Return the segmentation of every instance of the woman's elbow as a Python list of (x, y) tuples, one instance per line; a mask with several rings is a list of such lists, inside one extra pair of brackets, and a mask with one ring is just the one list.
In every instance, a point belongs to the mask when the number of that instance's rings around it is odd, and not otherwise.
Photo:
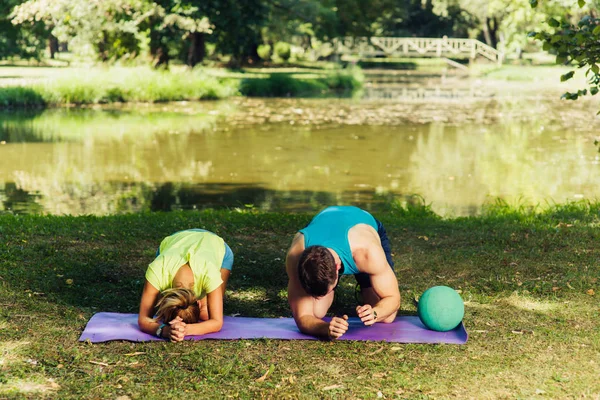
[(213, 325), (213, 332), (217, 332), (221, 331), (222, 328), (224, 323), (223, 320), (224, 319), (215, 319)]

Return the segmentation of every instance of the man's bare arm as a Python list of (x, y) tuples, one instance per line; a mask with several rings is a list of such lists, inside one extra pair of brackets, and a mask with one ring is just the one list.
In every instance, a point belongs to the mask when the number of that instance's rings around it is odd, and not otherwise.
[(304, 249), (304, 239), (302, 234), (298, 233), (295, 237), (286, 258), (286, 269), (288, 276), (288, 301), (293, 314), (294, 319), (301, 332), (314, 336), (337, 338), (343, 335), (347, 329), (347, 323), (345, 319), (341, 318), (336, 318), (330, 323), (324, 321), (316, 316), (314, 312), (314, 305), (315, 299), (306, 293), (299, 281), (297, 269), (299, 259)]
[[(400, 294), (398, 286), (398, 282), (394, 272), (388, 263), (384, 252), (378, 237), (371, 239), (364, 257), (361, 260), (360, 271), (370, 274), (372, 289), (379, 298), (378, 302), (372, 306), (373, 322), (392, 322), (396, 316), (397, 312), (400, 307)], [(377, 314), (376, 320), (374, 317), (373, 311)]]

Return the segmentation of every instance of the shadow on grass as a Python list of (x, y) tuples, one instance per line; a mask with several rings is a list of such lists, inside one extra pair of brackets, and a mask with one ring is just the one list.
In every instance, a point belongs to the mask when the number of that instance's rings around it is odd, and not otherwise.
[[(235, 252), (235, 262), (225, 305), (225, 313), (254, 317), (291, 316), (287, 302), (287, 278), (284, 265), (286, 251), (295, 232), (309, 222), (313, 214), (293, 214), (204, 210), (200, 212), (185, 212), (138, 214), (104, 217), (69, 217), (0, 215), (0, 281), (6, 298), (18, 297), (28, 292), (44, 301), (74, 308), (90, 314), (100, 311), (137, 312), (145, 271), (154, 256), (155, 248), (164, 236), (181, 229), (203, 227), (221, 235)], [(540, 300), (568, 294), (555, 288), (572, 288), (573, 293), (585, 293), (600, 273), (597, 245), (600, 234), (597, 229), (600, 205), (587, 203), (557, 206), (542, 214), (529, 214), (512, 209), (496, 209), (485, 216), (453, 219), (440, 219), (426, 207), (394, 208), (385, 213), (375, 214), (385, 225), (391, 240), (405, 313), (415, 309), (409, 302), (427, 288), (439, 284), (461, 289), (465, 300), (494, 296), (506, 296), (517, 290)], [(356, 305), (353, 278), (348, 276), (340, 287), (331, 310), (331, 314), (352, 313)]]

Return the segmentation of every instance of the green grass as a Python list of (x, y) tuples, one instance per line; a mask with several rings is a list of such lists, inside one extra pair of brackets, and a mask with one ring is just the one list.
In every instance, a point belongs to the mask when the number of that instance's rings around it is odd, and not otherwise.
[(243, 79), (240, 86), (240, 91), (243, 95), (251, 97), (320, 97), (329, 95), (333, 92), (343, 96), (350, 96), (355, 92), (362, 87), (364, 77), (359, 69), (351, 69), (347, 70), (337, 70), (330, 72), (316, 74), (312, 73), (272, 73), (264, 77), (254, 77)]
[[(97, 311), (136, 312), (145, 269), (163, 235), (185, 228), (204, 227), (222, 235), (234, 250), (236, 260), (225, 303), (225, 313), (259, 317), (290, 316), (286, 299), (285, 252), (295, 231), (309, 221), (311, 215), (229, 211), (184, 212), (94, 217), (0, 215), (0, 398), (115, 398), (122, 395), (131, 398), (233, 397), (246, 398), (378, 398), (456, 398), (570, 398), (599, 396), (600, 309), (598, 299), (600, 268), (600, 203), (572, 203), (541, 210), (514, 208), (496, 202), (480, 217), (444, 219), (419, 204), (404, 208), (393, 206), (387, 212), (376, 215), (386, 226), (393, 245), (396, 270), (403, 299), (402, 314), (415, 313), (410, 299), (430, 286), (442, 284), (459, 289), (466, 303), (465, 325), (471, 336), (467, 345), (403, 345), (387, 343), (256, 340), (187, 342), (178, 344), (113, 342), (93, 345), (76, 341), (90, 316)], [(343, 281), (331, 312), (351, 312), (354, 306), (352, 277)]]
[(127, 68), (123, 67), (101, 68), (18, 68), (6, 67), (0, 70), (0, 108), (19, 108), (136, 102), (153, 103), (175, 101), (190, 101), (220, 99), (230, 97), (241, 93), (248, 96), (275, 97), (309, 97), (344, 94), (351, 93), (362, 86), (362, 74), (357, 70), (300, 70), (292, 74), (280, 71), (274, 73), (234, 71), (211, 69), (192, 69), (174, 68), (170, 71), (155, 70), (143, 67)]
[(171, 101), (217, 99), (227, 97), (237, 93), (236, 83), (229, 80), (216, 78), (206, 74), (201, 70), (172, 72), (155, 70), (148, 68), (115, 68), (106, 69), (66, 69), (57, 73), (46, 79), (30, 80), (19, 86), (0, 87), (0, 107), (13, 107), (97, 104), (121, 102), (164, 102)]

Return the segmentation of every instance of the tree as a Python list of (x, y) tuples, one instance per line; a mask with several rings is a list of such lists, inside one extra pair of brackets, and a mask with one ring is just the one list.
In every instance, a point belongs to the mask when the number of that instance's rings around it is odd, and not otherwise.
[[(192, 5), (191, 1), (179, 0), (29, 0), (14, 7), (11, 15), (13, 24), (30, 28), (41, 22), (50, 33), (60, 41), (69, 42), (70, 46), (82, 51), (91, 46), (98, 57), (103, 61), (129, 56), (134, 57), (144, 50), (145, 43), (149, 42), (149, 50), (156, 66), (167, 64), (172, 57), (179, 57), (188, 40), (194, 42), (194, 35), (211, 32), (209, 21), (199, 13), (199, 8)], [(193, 65), (201, 60), (198, 49), (202, 46), (194, 44), (192, 54), (188, 59)]]
[(46, 43), (43, 39), (49, 35), (44, 25), (39, 23), (32, 25), (31, 30), (22, 30), (12, 24), (10, 15), (13, 8), (23, 2), (23, 0), (0, 0), (0, 32), (3, 32), (0, 36), (0, 59), (3, 59), (15, 56), (23, 58), (30, 58), (41, 59)]
[[(596, 95), (600, 90), (600, 19), (597, 15), (598, 2), (587, 2), (583, 0), (578, 0), (579, 8), (585, 12), (580, 18), (565, 15), (562, 19), (550, 18), (547, 22), (550, 28), (555, 28), (553, 32), (544, 31), (532, 32), (528, 35), (543, 42), (543, 49), (556, 54), (556, 64), (572, 64), (577, 68), (586, 70), (585, 74), (589, 84), (589, 89), (583, 89), (573, 93), (567, 92), (561, 97), (568, 100), (575, 100), (587, 94)], [(575, 71), (573, 70), (561, 76), (561, 81), (567, 81), (574, 76)], [(534, 9), (539, 5), (537, 0), (530, 0), (531, 5)]]
[(118, 58), (127, 53), (137, 53), (139, 49), (137, 19), (144, 10), (144, 2), (139, 0), (29, 0), (16, 6), (11, 13), (12, 23), (26, 29), (30, 29), (37, 24), (43, 24), (52, 36), (51, 39), (55, 38), (60, 41), (69, 42), (70, 46), (81, 51), (91, 46), (103, 61), (113, 57)]

